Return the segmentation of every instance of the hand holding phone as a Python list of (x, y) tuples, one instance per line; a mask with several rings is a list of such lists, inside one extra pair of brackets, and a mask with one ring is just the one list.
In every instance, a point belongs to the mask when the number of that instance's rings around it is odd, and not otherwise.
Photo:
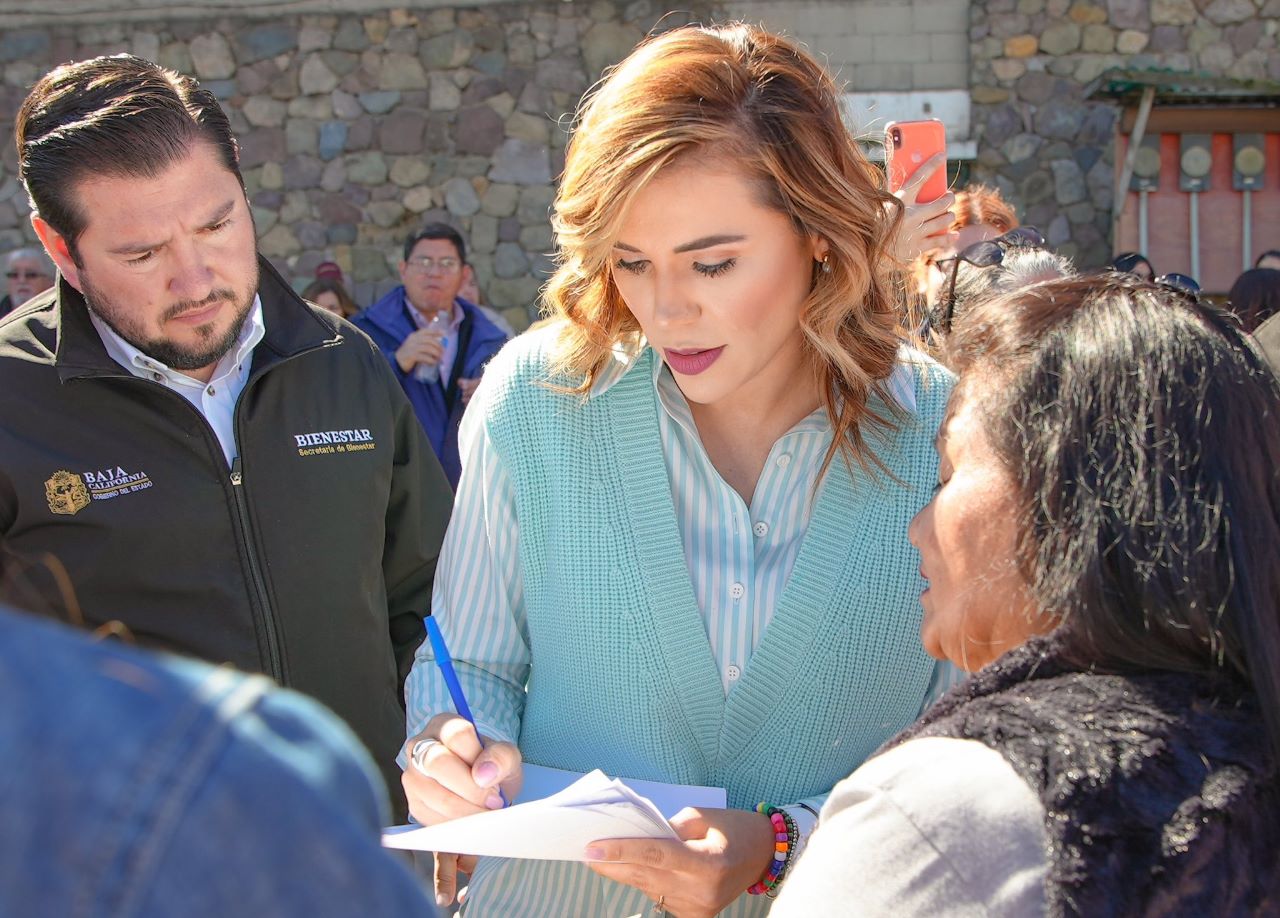
[[(945, 128), (939, 119), (891, 122), (886, 126), (885, 151), (890, 191), (897, 193), (912, 179), (923, 179), (912, 203), (921, 204), (931, 203), (947, 193), (947, 181), (945, 165)], [(921, 175), (916, 174), (930, 159), (939, 154), (943, 154), (943, 165)]]

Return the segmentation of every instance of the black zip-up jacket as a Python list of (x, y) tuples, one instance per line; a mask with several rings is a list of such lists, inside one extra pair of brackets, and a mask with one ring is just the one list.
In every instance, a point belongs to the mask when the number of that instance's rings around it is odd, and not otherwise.
[(95, 627), (118, 620), (138, 642), (266, 674), (325, 703), (346, 720), (374, 755), (398, 810), (404, 812), (395, 757), (404, 740), (403, 681), (422, 636), (434, 571), (452, 500), (452, 492), (405, 396), (376, 346), (350, 324), (302, 302), (263, 259), (260, 288), (266, 334), (253, 353), (250, 376), (234, 411), (239, 460), (229, 469), (215, 432), (195, 407), (160, 383), (136, 377), (109, 358), (79, 293), (64, 282), (0, 320), (0, 540), (17, 563), (7, 565), (55, 614)]

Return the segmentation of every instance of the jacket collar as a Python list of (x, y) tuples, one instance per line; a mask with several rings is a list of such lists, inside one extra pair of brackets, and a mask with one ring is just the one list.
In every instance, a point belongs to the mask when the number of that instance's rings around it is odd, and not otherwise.
[[(253, 368), (254, 372), (308, 350), (338, 343), (342, 338), (336, 319), (314, 313), (265, 259), (259, 256), (260, 279), (258, 293), (261, 299), (266, 334), (254, 351)], [(129, 375), (109, 355), (92, 322), (82, 294), (60, 278), (55, 304), (58, 328), (55, 365), (62, 381), (80, 377)]]
[[(400, 285), (394, 288), (364, 311), (363, 316), (370, 324), (398, 340), (402, 340), (419, 327), (409, 311), (413, 308), (407, 301), (404, 285)], [(469, 317), (476, 322), (483, 317), (476, 306), (461, 297), (455, 297), (454, 304), (459, 312), (459, 321)]]

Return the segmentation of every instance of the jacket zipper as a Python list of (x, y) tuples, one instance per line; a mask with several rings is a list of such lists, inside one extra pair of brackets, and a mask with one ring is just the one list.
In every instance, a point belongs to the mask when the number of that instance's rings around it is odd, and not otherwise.
[[(269, 600), (269, 596), (261, 570), (255, 542), (249, 524), (250, 512), (244, 486), (241, 458), (237, 455), (232, 464), (230, 479), (236, 507), (236, 517), (241, 543), (245, 547), (250, 575), (250, 585), (261, 611), (267, 643), (269, 674), (280, 684), (286, 684), (275, 615)], [(237, 428), (237, 442), (239, 442), (239, 432)]]
[[(238, 455), (233, 461), (229, 477), (234, 500), (238, 547), (242, 549), (249, 570), (250, 606), (256, 624), (260, 617), (267, 644), (266, 673), (281, 685), (287, 685), (275, 613), (270, 603), (249, 521), (250, 515), (244, 488), (241, 460)], [(158, 389), (171, 395), (199, 417), (216, 449), (215, 462), (225, 460), (220, 444), (209, 422), (199, 410), (180, 394), (157, 382), (124, 373), (97, 373), (87, 378), (122, 379)], [(237, 447), (243, 442), (239, 411), (240, 402), (255, 380), (252, 376), (247, 381), (235, 408), (233, 421)], [(286, 360), (299, 355), (290, 355)]]

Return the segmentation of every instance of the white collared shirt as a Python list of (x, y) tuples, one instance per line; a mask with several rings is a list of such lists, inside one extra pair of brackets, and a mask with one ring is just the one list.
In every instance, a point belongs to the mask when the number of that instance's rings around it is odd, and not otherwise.
[(230, 467), (238, 455), (234, 426), (234, 408), (248, 380), (253, 349), (265, 338), (265, 327), (260, 297), (255, 296), (253, 306), (241, 330), (235, 346), (218, 362), (208, 383), (204, 383), (149, 357), (119, 335), (90, 310), (90, 318), (111, 358), (136, 377), (154, 381), (181, 395), (201, 413), (215, 433)]

